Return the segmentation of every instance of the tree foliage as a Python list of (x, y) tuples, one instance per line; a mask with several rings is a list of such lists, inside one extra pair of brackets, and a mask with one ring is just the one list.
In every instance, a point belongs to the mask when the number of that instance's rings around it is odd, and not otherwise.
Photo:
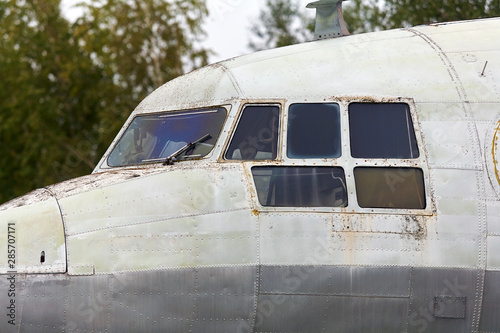
[(355, 33), (391, 29), (412, 26), (436, 22), (444, 22), (500, 16), (500, 0), (452, 0), (432, 1), (410, 0), (351, 0), (346, 3), (344, 13), (347, 24), (351, 33)]
[(307, 25), (311, 24), (303, 14), (299, 7), (299, 2), (296, 0), (267, 0), (265, 8), (261, 10), (257, 21), (251, 27), (251, 31), (256, 39), (251, 39), (249, 43), (250, 50), (259, 50), (290, 45), (306, 41), (311, 35)]
[(90, 173), (121, 126), (137, 103), (160, 84), (207, 62), (207, 50), (195, 48), (197, 40), (202, 36), (200, 25), (207, 13), (203, 0), (178, 1), (154, 0), (95, 0), (82, 4), (84, 15), (74, 23), (70, 23), (61, 13), (59, 0), (0, 0), (0, 94), (0, 203), (33, 189), (85, 174)]
[[(413, 0), (351, 0), (345, 2), (343, 13), (348, 30), (352, 33), (359, 33), (412, 26), (434, 22), (442, 22), (473, 19), (500, 16), (500, 0), (445, 0), (441, 1)], [(258, 20), (251, 26), (251, 32), (260, 44), (251, 39), (249, 45), (251, 49), (256, 50), (278, 47), (293, 44), (311, 39), (314, 23), (306, 18), (297, 0), (267, 0), (266, 6), (260, 13)]]

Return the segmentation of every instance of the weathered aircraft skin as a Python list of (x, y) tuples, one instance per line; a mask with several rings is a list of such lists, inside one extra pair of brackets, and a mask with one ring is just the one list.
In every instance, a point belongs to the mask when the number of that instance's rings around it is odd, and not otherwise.
[[(210, 65), (173, 80), (156, 90), (138, 106), (92, 174), (40, 189), (0, 206), (0, 331), (5, 332), (451, 332), (500, 332), (500, 148), (500, 19), (486, 19), (348, 36), (260, 52)], [(137, 117), (201, 109), (218, 109), (227, 112), (218, 135), (211, 135), (215, 145), (204, 157), (163, 163), (123, 162), (118, 141)], [(419, 154), (413, 158), (354, 158), (349, 108), (353, 105), (407, 105)], [(284, 169), (298, 171), (343, 170), (345, 198), (330, 206), (273, 204), (259, 199), (259, 171)], [(321, 158), (291, 158), (287, 152), (290, 147), (289, 106), (304, 103), (337, 105), (340, 119), (340, 156)], [(243, 159), (228, 153), (243, 110), (249, 106), (269, 106), (279, 110), (276, 157)], [(378, 169), (392, 176), (386, 180), (390, 188), (406, 181), (408, 170), (421, 170), (420, 207), (399, 208), (364, 205), (358, 171)], [(133, 131), (135, 144), (150, 135)], [(265, 143), (253, 142), (253, 149)]]

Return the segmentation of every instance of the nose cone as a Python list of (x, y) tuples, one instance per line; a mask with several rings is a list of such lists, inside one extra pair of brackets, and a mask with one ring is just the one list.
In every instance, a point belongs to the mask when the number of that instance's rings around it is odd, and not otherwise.
[(0, 256), (0, 274), (9, 272), (24, 273), (57, 273), (66, 271), (66, 253), (63, 223), (57, 200), (48, 190), (40, 189), (0, 206), (0, 248), (8, 251)]

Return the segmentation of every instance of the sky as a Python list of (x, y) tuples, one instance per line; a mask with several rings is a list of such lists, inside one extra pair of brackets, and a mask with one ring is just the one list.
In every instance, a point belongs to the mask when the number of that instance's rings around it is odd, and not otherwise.
[[(245, 54), (252, 52), (248, 47), (248, 43), (251, 35), (250, 27), (258, 18), (260, 10), (265, 6), (267, 0), (206, 0), (210, 15), (206, 24), (206, 30), (208, 34), (205, 45), (211, 48), (219, 54), (211, 58), (211, 62), (222, 60), (232, 57)], [(300, 0), (300, 7), (305, 8), (306, 4), (314, 0)], [(312, 12), (310, 15), (314, 15), (314, 10), (307, 10)]]
[[(205, 30), (207, 33), (207, 39), (201, 44), (217, 53), (211, 56), (209, 62), (211, 63), (252, 52), (248, 47), (249, 40), (251, 35), (250, 27), (258, 18), (259, 12), (265, 6), (266, 0), (206, 0), (210, 15), (205, 23)], [(73, 19), (79, 15), (79, 11), (73, 7), (75, 3), (81, 2), (81, 0), (62, 0), (62, 7), (63, 11), (69, 19)], [(305, 8), (306, 4), (314, 0), (300, 0), (300, 7)], [(314, 16), (314, 10), (307, 10), (307, 14)]]

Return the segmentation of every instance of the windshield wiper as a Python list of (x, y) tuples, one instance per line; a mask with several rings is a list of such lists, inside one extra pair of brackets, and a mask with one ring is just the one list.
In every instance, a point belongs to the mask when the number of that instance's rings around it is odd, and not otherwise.
[(196, 145), (211, 138), (211, 134), (207, 134), (197, 140), (187, 144), (167, 157), (163, 164), (164, 165), (173, 165), (177, 160), (176, 158), (183, 153), (194, 147)]

